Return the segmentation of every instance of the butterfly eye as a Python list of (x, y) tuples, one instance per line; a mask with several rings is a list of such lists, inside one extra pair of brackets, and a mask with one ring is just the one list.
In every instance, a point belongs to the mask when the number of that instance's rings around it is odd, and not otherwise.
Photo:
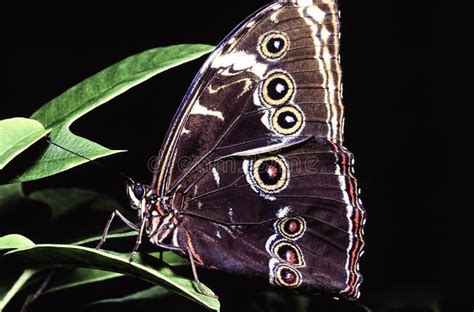
[(261, 88), (261, 93), (263, 100), (266, 104), (275, 106), (283, 104), (289, 101), (293, 95), (295, 90), (295, 85), (292, 79), (286, 72), (281, 71), (277, 71), (270, 74), (264, 81)]
[(306, 222), (303, 218), (299, 217), (287, 217), (289, 218), (285, 218), (280, 221), (278, 221), (277, 228), (278, 228), (278, 232), (286, 238), (292, 240), (296, 240), (302, 237), (306, 229)]
[(258, 50), (261, 56), (266, 59), (272, 60), (272, 61), (281, 59), (285, 55), (288, 50), (290, 41), (287, 35), (283, 33), (279, 32), (272, 31), (267, 33), (266, 33), (259, 38)]
[(304, 266), (304, 262), (303, 258), (302, 253), (299, 247), (291, 243), (283, 241), (280, 241), (273, 246), (272, 251), (273, 255), (283, 261), (293, 266)]
[(265, 192), (270, 193), (279, 192), (287, 186), (288, 178), (288, 166), (284, 160), (281, 157), (275, 156), (273, 157), (262, 158), (255, 161), (252, 165), (252, 177), (256, 186), (261, 190)]
[(292, 135), (298, 132), (303, 126), (303, 119), (304, 121), (303, 113), (293, 106), (283, 106), (275, 111), (271, 119), (272, 125), (275, 130), (280, 134), (285, 135)]
[(295, 269), (291, 267), (285, 265), (281, 265), (276, 268), (275, 280), (278, 285), (286, 287), (293, 288), (298, 287), (301, 283), (301, 274)]
[(143, 198), (145, 191), (144, 187), (140, 184), (136, 184), (133, 189), (134, 196), (139, 200)]

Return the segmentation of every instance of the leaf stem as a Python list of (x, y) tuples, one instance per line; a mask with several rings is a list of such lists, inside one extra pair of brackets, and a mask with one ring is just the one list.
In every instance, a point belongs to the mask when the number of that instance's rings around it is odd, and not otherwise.
[(32, 276), (38, 272), (38, 270), (28, 269), (27, 269), (23, 271), (23, 272), (10, 289), (0, 301), (0, 311), (4, 310), (3, 309), (15, 295), (24, 285)]

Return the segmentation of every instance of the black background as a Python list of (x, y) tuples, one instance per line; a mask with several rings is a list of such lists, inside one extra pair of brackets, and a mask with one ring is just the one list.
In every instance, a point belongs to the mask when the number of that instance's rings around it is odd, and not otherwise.
[[(435, 44), (433, 8), (431, 3), (390, 1), (359, 1), (341, 0), (342, 22), (342, 64), (344, 72), (344, 101), (346, 109), (345, 145), (356, 155), (356, 171), (368, 215), (366, 252), (361, 265), (365, 278), (361, 301), (371, 307), (377, 307), (380, 302), (411, 294), (415, 302), (426, 302), (432, 295), (444, 310), (454, 311), (469, 306), (473, 288), (462, 282), (471, 273), (466, 267), (467, 261), (458, 256), (457, 247), (449, 234), (457, 227), (448, 217), (453, 208), (448, 205), (448, 177), (447, 126), (438, 112), (436, 93), (432, 84), (438, 72), (432, 61)], [(35, 18), (31, 27), (10, 34), (6, 67), (7, 91), (1, 106), (1, 117), (28, 116), (45, 103), (70, 87), (100, 70), (128, 56), (153, 47), (182, 43), (202, 43), (217, 44), (234, 26), (267, 1), (229, 3), (193, 2), (176, 2), (153, 7), (127, 5), (124, 13), (96, 12), (92, 6), (73, 18), (73, 6), (67, 14), (50, 14), (54, 17)], [(128, 153), (102, 159), (102, 163), (126, 172), (137, 180), (148, 182), (152, 177), (146, 165), (148, 159), (157, 153), (167, 128), (194, 75), (203, 62), (203, 58), (192, 63), (176, 68), (142, 84), (81, 118), (72, 127), (73, 132), (114, 149), (128, 149)], [(123, 181), (93, 165), (89, 164), (51, 178), (26, 184), (27, 190), (49, 187), (82, 187), (105, 192), (124, 202)], [(98, 233), (105, 216), (90, 215), (87, 219), (95, 221), (78, 227), (97, 227)], [(22, 230), (21, 226), (9, 225), (8, 229)]]

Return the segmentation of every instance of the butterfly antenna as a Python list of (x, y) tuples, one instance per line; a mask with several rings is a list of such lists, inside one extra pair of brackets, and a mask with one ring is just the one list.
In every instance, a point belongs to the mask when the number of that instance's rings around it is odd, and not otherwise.
[(49, 139), (46, 139), (48, 143), (57, 147), (74, 155), (82, 158), (100, 167), (104, 170), (117, 174), (118, 173), (121, 177), (125, 178), (128, 182), (133, 184), (134, 180), (130, 177), (124, 173), (120, 171), (112, 169), (97, 161), (66, 148), (54, 142)]

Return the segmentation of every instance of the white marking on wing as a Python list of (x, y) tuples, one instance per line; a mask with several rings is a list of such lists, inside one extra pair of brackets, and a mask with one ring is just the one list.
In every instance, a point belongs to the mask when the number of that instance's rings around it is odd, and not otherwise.
[[(315, 20), (316, 22), (321, 23), (322, 23), (326, 15), (326, 13), (316, 6), (312, 6), (307, 9), (307, 14)], [(310, 2), (312, 2), (311, 0)]]
[(297, 5), (302, 6), (309, 6), (313, 5), (313, 0), (297, 0), (295, 1)]
[(253, 94), (253, 102), (255, 106), (259, 107), (263, 107), (263, 105), (260, 99), (260, 97), (259, 92), (260, 94), (259, 88), (256, 88), (255, 92)]
[(342, 191), (343, 197), (344, 202), (349, 205), (350, 205), (350, 201), (346, 188), (346, 184), (345, 177), (341, 175), (339, 175), (338, 178), (339, 184)]
[[(334, 83), (334, 80), (333, 82), (332, 80), (328, 82), (328, 90), (333, 91), (334, 91), (338, 88), (337, 87)], [(333, 115), (336, 116), (336, 114)]]
[(215, 181), (218, 187), (220, 186), (220, 176), (216, 168), (212, 168), (212, 170), (211, 170)]
[(267, 240), (265, 244), (265, 248), (271, 257), (268, 264), (269, 268), (269, 281), (270, 285), (275, 283), (275, 278), (274, 274), (275, 268), (279, 263), (278, 259), (273, 258), (273, 256), (271, 252), (271, 248), (278, 236), (278, 234), (272, 234)]
[(265, 248), (267, 252), (271, 255), (272, 254), (271, 249), (272, 246), (274, 241), (277, 239), (278, 235), (279, 234), (272, 234), (267, 240), (265, 244)]
[(190, 113), (191, 114), (198, 115), (213, 116), (218, 118), (222, 120), (224, 120), (224, 118), (222, 112), (218, 111), (211, 110), (205, 107), (200, 104), (199, 100), (197, 100), (193, 105), (193, 107)]
[(277, 211), (276, 215), (278, 218), (282, 218), (287, 216), (291, 209), (290, 206), (286, 206), (281, 208)]
[(255, 21), (253, 20), (249, 22), (248, 22), (246, 26), (248, 28), (250, 28), (255, 25)]
[(232, 66), (234, 70), (239, 70), (246, 69), (251, 67), (255, 64), (256, 60), (256, 56), (254, 55), (248, 54), (242, 51), (237, 51), (239, 52), (234, 52), (222, 55), (216, 58), (212, 63), (211, 68), (224, 68)]
[[(243, 88), (241, 88), (241, 92), (234, 98), (238, 98), (247, 92), (251, 89), (253, 83), (251, 79), (247, 78), (243, 78), (228, 84), (222, 85), (218, 87), (214, 88), (211, 83), (207, 89), (209, 93), (213, 94), (218, 92), (223, 89), (231, 87), (235, 84), (238, 84), (242, 82), (245, 84)], [(230, 76), (235, 75), (235, 73), (233, 74), (229, 72), (229, 69), (224, 70), (226, 71), (222, 71), (221, 75)]]
[(275, 144), (257, 148), (251, 149), (244, 151), (234, 153), (230, 155), (228, 157), (237, 156), (241, 157), (258, 155), (260, 154), (272, 152), (288, 146), (288, 144), (285, 140), (285, 142)]
[(280, 12), (275, 12), (270, 16), (270, 20), (274, 23), (278, 23), (278, 13)]
[(229, 227), (219, 224), (215, 224), (218, 225), (216, 226), (222, 229), (228, 233), (232, 238), (235, 238), (235, 236), (231, 229), (229, 229)]
[(349, 238), (349, 243), (346, 251), (347, 253), (346, 263), (345, 267), (346, 275), (347, 273), (346, 285), (349, 285), (350, 273), (350, 268), (349, 270), (351, 256), (350, 253), (353, 243), (353, 237), (352, 233), (353, 229), (353, 226), (351, 218), (352, 218), (353, 208), (351, 205), (347, 205), (346, 208), (346, 214), (348, 222), (348, 233), (350, 233)]
[(233, 211), (232, 207), (229, 207), (229, 209), (228, 214), (230, 219), (232, 223), (235, 223), (233, 219)]
[(277, 198), (273, 196), (264, 194), (262, 196), (266, 199), (271, 201), (275, 201)]
[(251, 163), (250, 160), (246, 159), (243, 160), (242, 166), (245, 176), (247, 182), (255, 192), (259, 192), (258, 191), (255, 187), (251, 177), (250, 166)]
[(256, 64), (252, 66), (251, 71), (260, 78), (262, 78), (264, 77), (268, 67), (267, 65), (263, 63), (259, 63), (257, 62)]
[(326, 27), (322, 27), (321, 34), (321, 38), (325, 41), (327, 41), (332, 34), (328, 31)]
[(176, 227), (174, 231), (173, 230), (172, 243), (175, 247), (181, 247), (179, 246), (178, 237), (178, 233), (179, 227)]
[(261, 118), (261, 122), (265, 125), (267, 129), (272, 130), (272, 126), (270, 124), (270, 113), (272, 113), (268, 110), (266, 111), (265, 111)]
[(243, 51), (238, 51), (222, 55), (214, 59), (211, 66), (213, 68), (226, 68), (231, 67), (235, 71), (246, 70), (250, 70), (260, 78), (262, 78), (267, 70), (267, 64), (257, 62), (256, 54), (249, 54)]
[(283, 84), (278, 83), (276, 87), (275, 88), (278, 93), (283, 93), (281, 92), (285, 91), (286, 88), (285, 87)]

